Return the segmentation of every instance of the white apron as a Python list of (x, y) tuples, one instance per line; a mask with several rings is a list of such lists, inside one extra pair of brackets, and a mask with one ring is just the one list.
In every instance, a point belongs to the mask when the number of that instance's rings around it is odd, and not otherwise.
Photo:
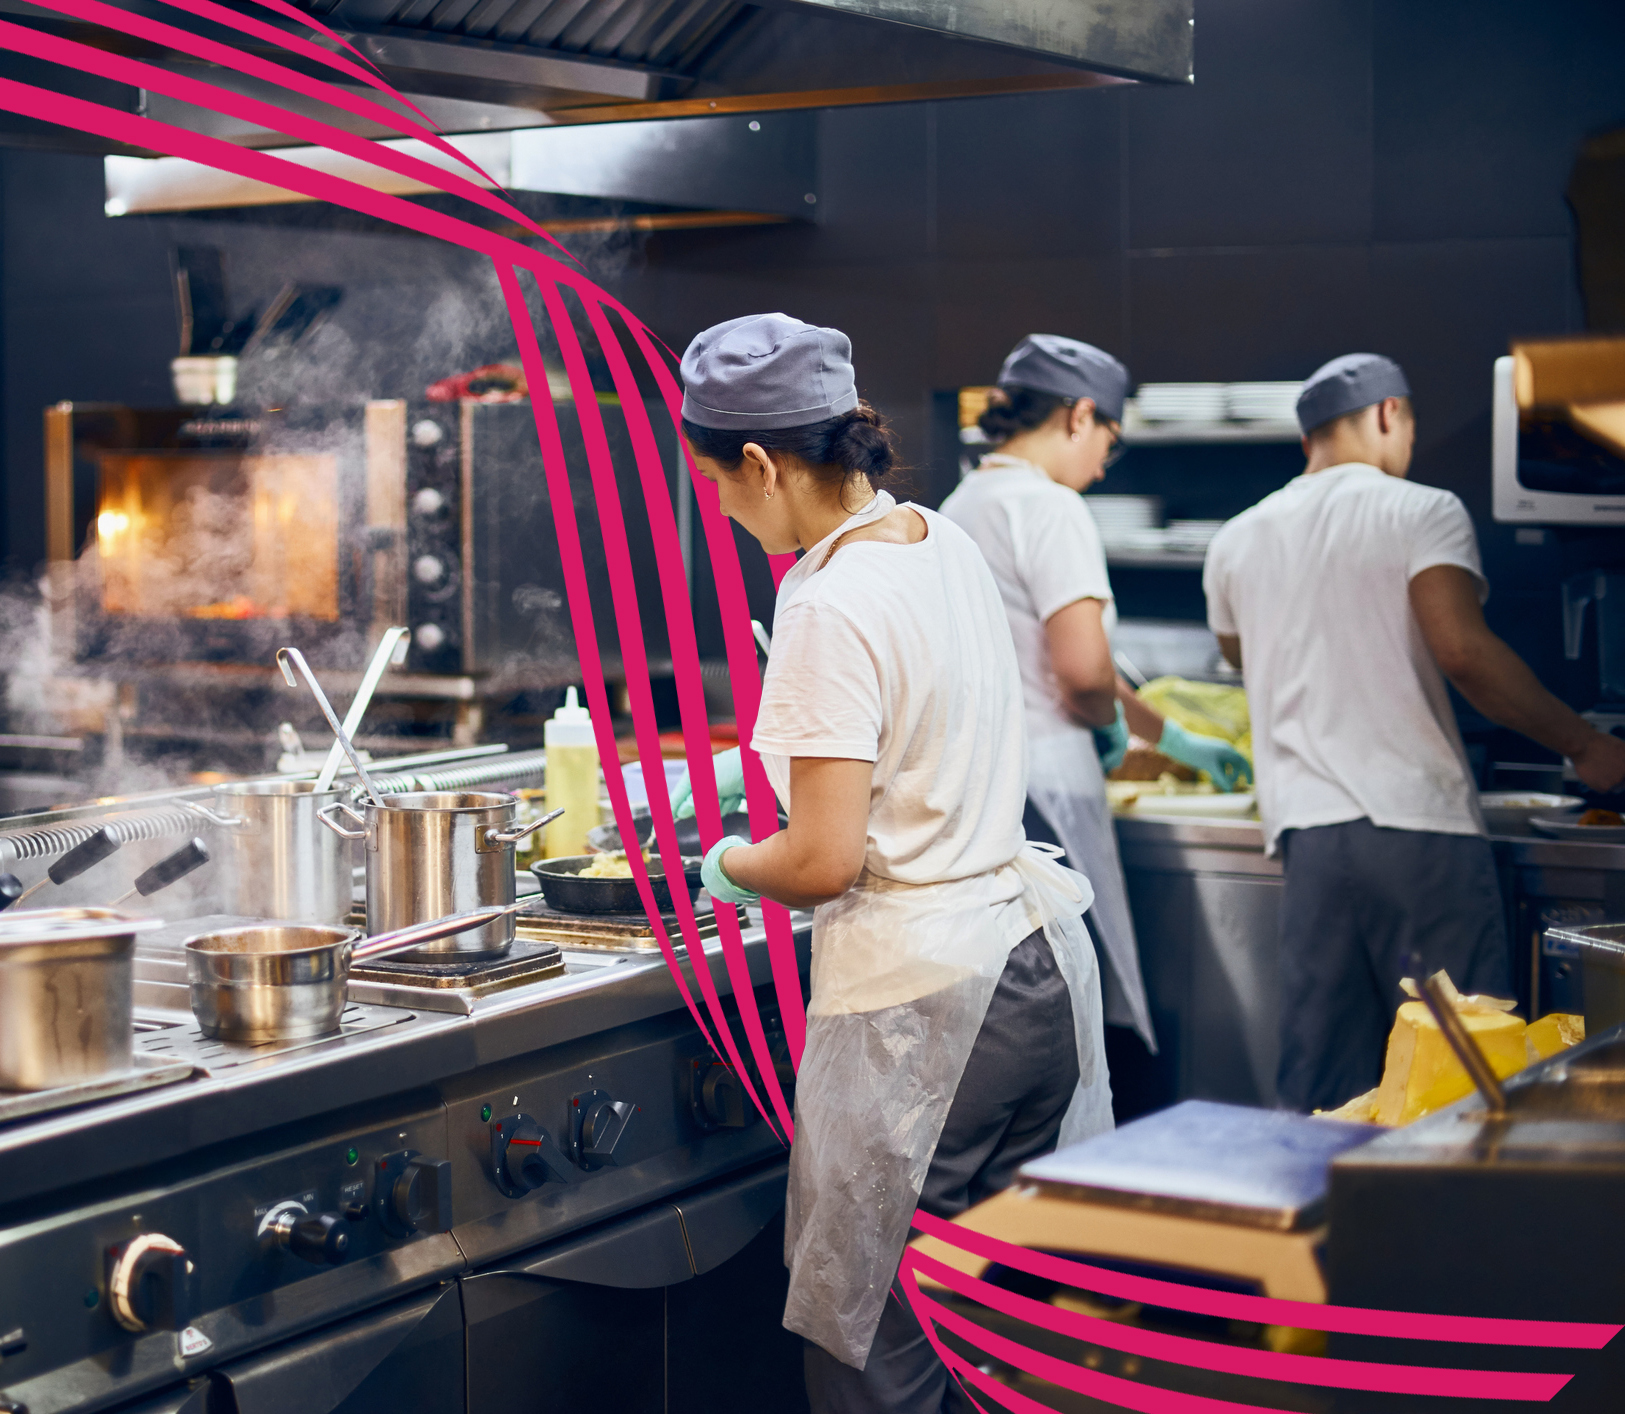
[(1072, 866), (1087, 876), (1094, 889), (1093, 919), (1110, 965), (1103, 979), (1106, 1020), (1115, 1025), (1132, 1026), (1153, 1053), (1157, 1051), (1113, 820), (1105, 793), (1104, 775), (1091, 731), (1081, 728), (1028, 735), (1028, 795), (1057, 835)]
[(1093, 899), (1089, 881), (1030, 844), (1008, 865), (986, 874), (937, 884), (907, 885), (865, 873), (853, 889), (815, 911), (807, 1040), (797, 1083), (786, 1219), (786, 1258), (791, 1278), (784, 1325), (856, 1368), (865, 1365), (942, 1127), (1010, 950), (1042, 927), (1070, 992), (1081, 1078), (1058, 1137), (1063, 1146), (1113, 1127), (1103, 1041), (1098, 968), (1082, 915)]

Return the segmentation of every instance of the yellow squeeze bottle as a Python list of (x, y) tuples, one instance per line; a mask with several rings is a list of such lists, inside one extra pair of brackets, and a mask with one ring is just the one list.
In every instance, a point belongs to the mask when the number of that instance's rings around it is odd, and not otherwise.
[(599, 823), (600, 763), (589, 709), (579, 706), (575, 687), (568, 688), (565, 702), (545, 724), (547, 809), (563, 808), (565, 813), (545, 827), (545, 858), (579, 856), (586, 852), (586, 833)]

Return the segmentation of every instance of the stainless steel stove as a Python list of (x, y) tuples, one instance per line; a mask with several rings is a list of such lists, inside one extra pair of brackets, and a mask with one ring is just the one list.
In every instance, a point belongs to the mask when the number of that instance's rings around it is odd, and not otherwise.
[[(238, 919), (186, 919), (142, 937), (136, 960), (137, 1068), (103, 1089), (0, 1102), (0, 1410), (25, 1406), (34, 1414), (125, 1414), (145, 1399), (154, 1410), (281, 1409), (376, 1414), (411, 1406), (436, 1414), (479, 1414), (522, 1405), (535, 1394), (538, 1361), (573, 1391), (571, 1370), (609, 1407), (634, 1407), (633, 1385), (655, 1379), (686, 1407), (729, 1408), (710, 1388), (739, 1342), (774, 1355), (792, 1393), (799, 1382), (800, 1351), (782, 1329), (782, 1237), (773, 1227), (784, 1189), (783, 1145), (754, 1115), (688, 1015), (646, 919), (523, 916), (511, 955), (460, 974), (431, 965), (368, 966), (354, 976), (340, 1032), (308, 1041), (252, 1047), (203, 1039), (188, 1006), (183, 938)], [(764, 936), (747, 933), (746, 956), (772, 1048), (783, 1049)], [(684, 970), (706, 966), (732, 1011), (731, 984), (710, 925), (703, 958), (677, 948)]]

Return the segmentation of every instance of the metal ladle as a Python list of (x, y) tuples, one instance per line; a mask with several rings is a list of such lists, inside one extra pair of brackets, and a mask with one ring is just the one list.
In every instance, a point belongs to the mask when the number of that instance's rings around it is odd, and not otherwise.
[(295, 666), (299, 669), (334, 733), (338, 743), (352, 764), (367, 795), (378, 808), (384, 808), (382, 798), (373, 783), (360, 756), (300, 650), (284, 646), (277, 651), (276, 662), (289, 686), (297, 686), (293, 670)]
[[(344, 729), (353, 739), (359, 728), (378, 684), (385, 671), (392, 664), (398, 667), (404, 662), (410, 638), (410, 628), (392, 627), (386, 629), (362, 679), (356, 694), (348, 709), (343, 723)], [(328, 753), (315, 782), (314, 792), (318, 794), (328, 789), (337, 773), (342, 757), (342, 748), (336, 741)]]

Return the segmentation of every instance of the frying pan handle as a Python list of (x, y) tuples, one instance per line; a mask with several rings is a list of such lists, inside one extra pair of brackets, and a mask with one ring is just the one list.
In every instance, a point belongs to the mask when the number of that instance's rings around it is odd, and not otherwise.
[(515, 844), (529, 834), (558, 818), (566, 812), (561, 807), (512, 831), (499, 831), (493, 827), (486, 830), (485, 839), (486, 846)]
[[(317, 813), (317, 818), (328, 828), (343, 839), (350, 840), (365, 840), (368, 836), (367, 819), (341, 800), (320, 809)], [(342, 811), (362, 827), (358, 830), (347, 829), (332, 818), (335, 811)]]
[(434, 921), (374, 936), (355, 945), (350, 953), (352, 962), (392, 953), (482, 926), (533, 902), (530, 897), (512, 904), (480, 908)]
[(237, 828), (248, 824), (245, 817), (222, 815), (202, 803), (189, 800), (183, 800), (178, 803), (185, 808), (201, 816), (210, 822), (223, 828)]

